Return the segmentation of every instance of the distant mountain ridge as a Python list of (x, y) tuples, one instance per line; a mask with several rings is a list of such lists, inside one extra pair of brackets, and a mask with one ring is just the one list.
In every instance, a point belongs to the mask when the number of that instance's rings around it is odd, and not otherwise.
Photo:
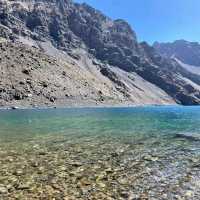
[[(69, 71), (64, 70), (63, 75), (59, 70), (59, 64), (56, 65), (54, 73), (59, 77), (60, 84), (57, 83), (43, 66), (40, 73), (47, 73), (46, 80), (48, 84), (44, 84), (41, 89), (41, 81), (37, 82), (38, 77), (22, 72), (17, 77), (15, 73), (12, 74), (12, 83), (7, 84), (6, 76), (1, 77), (1, 85), (8, 89), (1, 92), (2, 105), (6, 102), (14, 103), (19, 102), (33, 103), (31, 98), (27, 97), (27, 80), (24, 85), (18, 86), (19, 78), (30, 79), (34, 82), (35, 89), (28, 88), (28, 94), (35, 96), (35, 102), (39, 104), (41, 99), (46, 99), (45, 104), (59, 104), (58, 99), (62, 96), (63, 102), (67, 104), (70, 98), (79, 102), (93, 99), (96, 104), (103, 103), (107, 104), (108, 100), (115, 104), (127, 102), (129, 104), (172, 104), (177, 103), (185, 105), (200, 105), (200, 76), (189, 71), (182, 67), (177, 61), (161, 55), (152, 47), (145, 42), (139, 44), (135, 33), (127, 22), (121, 19), (113, 20), (86, 4), (82, 4), (74, 3), (70, 0), (21, 0), (17, 1), (7, 0), (0, 0), (0, 35), (2, 43), (11, 42), (18, 47), (18, 43), (23, 43), (25, 50), (27, 45), (34, 50), (31, 50), (34, 59), (30, 62), (25, 54), (21, 61), (26, 60), (28, 66), (24, 66), (30, 72), (35, 70), (31, 65), (35, 62), (42, 63), (43, 56), (35, 56), (35, 50), (36, 48), (42, 53), (55, 58), (74, 65), (76, 70), (80, 69), (86, 78), (77, 80), (78, 94), (71, 89), (76, 79), (76, 73), (73, 73), (73, 67), (70, 67), (71, 73), (73, 77), (67, 81), (63, 78), (68, 75)], [(3, 73), (9, 75), (12, 70), (10, 65), (6, 68), (0, 60), (0, 66), (2, 66)], [(15, 99), (13, 95), (17, 90), (21, 95), (19, 99)], [(15, 61), (12, 65), (17, 69), (19, 64)], [(10, 54), (10, 44), (5, 50)], [(96, 79), (95, 85), (91, 80)], [(2, 45), (2, 52), (6, 48)], [(61, 94), (64, 89), (66, 95)], [(34, 73), (39, 73), (37, 69)], [(55, 83), (53, 87), (51, 83)]]
[(182, 62), (189, 65), (196, 66), (200, 67), (200, 44), (197, 42), (191, 42), (184, 40), (178, 40), (171, 43), (161, 43), (155, 42), (153, 46), (160, 54), (168, 58), (173, 57), (174, 57), (178, 59)]

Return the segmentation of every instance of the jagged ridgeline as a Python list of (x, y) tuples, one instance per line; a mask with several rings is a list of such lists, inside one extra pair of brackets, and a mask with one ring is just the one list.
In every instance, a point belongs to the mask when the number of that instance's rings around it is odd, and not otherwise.
[(175, 58), (179, 60), (183, 63), (193, 66), (199, 67), (200, 65), (200, 44), (197, 42), (191, 42), (183, 40), (178, 40), (171, 43), (163, 43), (155, 42), (153, 46), (159, 53), (167, 58)]
[(200, 76), (188, 70), (175, 60), (161, 55), (145, 42), (139, 44), (135, 33), (127, 22), (121, 19), (113, 20), (86, 4), (78, 4), (68, 0), (24, 0), (18, 1), (4, 0), (0, 0), (0, 67), (1, 71), (0, 78), (0, 101), (1, 105), (48, 105), (55, 104), (59, 105), (90, 104), (169, 104), (177, 103), (187, 105), (195, 105), (200, 104)]

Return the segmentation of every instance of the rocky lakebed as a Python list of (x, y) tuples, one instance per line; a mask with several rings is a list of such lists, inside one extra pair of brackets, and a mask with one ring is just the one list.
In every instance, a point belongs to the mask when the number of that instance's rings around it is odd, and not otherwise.
[[(0, 111), (0, 199), (44, 199), (67, 200), (84, 199), (126, 200), (148, 199), (152, 200), (163, 199), (199, 199), (200, 189), (200, 164), (199, 147), (200, 141), (197, 133), (199, 129), (198, 108), (168, 107), (140, 107), (136, 108), (108, 108), (84, 109), (32, 110)], [(191, 130), (195, 131), (194, 138)]]

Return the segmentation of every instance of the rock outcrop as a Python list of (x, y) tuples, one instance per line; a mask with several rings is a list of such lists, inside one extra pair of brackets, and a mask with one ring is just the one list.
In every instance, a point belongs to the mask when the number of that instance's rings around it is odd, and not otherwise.
[[(34, 53), (35, 62), (40, 62), (43, 57), (55, 56), (57, 60), (62, 60), (62, 64), (69, 61), (76, 64), (77, 68), (70, 68), (71, 72), (80, 68), (81, 73), (85, 75), (85, 85), (83, 90), (82, 83), (77, 82), (76, 73), (73, 73), (73, 81), (63, 82), (62, 88), (72, 84), (79, 84), (80, 90), (78, 95), (77, 93), (72, 95), (73, 91), (69, 91), (67, 96), (81, 97), (80, 102), (82, 97), (87, 97), (88, 100), (95, 99), (101, 102), (109, 103), (106, 99), (110, 99), (117, 104), (127, 102), (130, 104), (160, 104), (177, 103), (187, 105), (196, 105), (200, 104), (200, 76), (190, 72), (184, 68), (176, 61), (159, 55), (154, 48), (145, 43), (139, 43), (135, 33), (127, 22), (120, 19), (116, 20), (112, 20), (93, 8), (86, 4), (78, 4), (68, 0), (21, 0), (17, 1), (7, 0), (0, 0), (0, 35), (2, 43), (8, 41), (19, 46), (19, 42), (29, 46), (34, 51), (39, 51), (42, 56), (35, 58)], [(42, 84), (37, 75), (33, 78), (39, 90), (43, 89), (42, 96), (48, 99), (52, 103), (63, 96), (62, 92), (55, 93), (48, 90), (48, 81)], [(1, 98), (6, 96), (8, 102), (14, 99), (18, 101), (23, 100), (24, 96), (22, 92), (18, 92), (18, 87), (14, 80), (12, 92), (8, 88), (6, 91), (0, 92)], [(26, 52), (22, 63), (27, 63), (25, 69), (19, 68), (22, 72), (23, 76), (29, 76), (33, 73), (30, 67), (34, 68), (27, 58)], [(53, 69), (50, 64), (47, 65), (46, 71), (34, 71), (41, 74), (57, 73), (59, 68), (56, 63)], [(61, 77), (69, 73), (61, 68), (64, 73), (59, 73)], [(92, 84), (91, 76), (95, 79), (97, 84)], [(5, 51), (10, 55), (9, 47), (5, 47)], [(18, 79), (17, 73), (13, 73), (13, 78)], [(30, 94), (37, 93), (37, 89), (33, 89)], [(6, 69), (4, 65), (0, 62), (3, 67), (3, 74)], [(17, 60), (13, 63), (18, 69)], [(2, 80), (2, 88), (5, 83)], [(13, 95), (16, 91), (18, 95)], [(33, 101), (31, 96), (30, 101)]]

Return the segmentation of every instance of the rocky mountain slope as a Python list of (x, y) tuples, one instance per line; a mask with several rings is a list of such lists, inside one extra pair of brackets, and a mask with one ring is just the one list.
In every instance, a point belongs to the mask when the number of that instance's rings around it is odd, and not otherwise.
[(1, 105), (62, 105), (94, 105), (98, 104), (102, 105), (153, 104), (172, 104), (177, 103), (187, 105), (195, 105), (200, 104), (200, 76), (189, 71), (183, 67), (175, 60), (163, 57), (145, 42), (141, 43), (137, 41), (136, 35), (127, 22), (120, 19), (116, 20), (112, 20), (93, 8), (85, 4), (76, 4), (69, 0), (22, 0), (18, 1), (8, 0), (0, 0), (0, 53), (0, 65), (1, 71), (0, 88), (0, 101)]
[(142, 103), (151, 104), (169, 103), (174, 103), (173, 99), (160, 89), (154, 85), (147, 82), (134, 73), (128, 73), (121, 70), (113, 68), (109, 66), (105, 67), (101, 66), (98, 62), (93, 59), (89, 59), (88, 56), (80, 52), (78, 59), (65, 54), (58, 53), (56, 58), (46, 55), (42, 50), (19, 43), (4, 42), (0, 44), (0, 67), (1, 71), (0, 76), (0, 106), (6, 106), (51, 106), (55, 105), (64, 106), (68, 106), (113, 105), (123, 105), (134, 104), (138, 105)]
[(153, 46), (160, 54), (168, 58), (172, 57), (176, 58), (182, 62), (183, 63), (194, 66), (200, 66), (200, 44), (196, 42), (190, 42), (183, 40), (178, 40), (171, 43), (161, 43), (155, 42)]
[(155, 42), (153, 46), (159, 54), (166, 58), (170, 59), (170, 58), (175, 60), (177, 62), (184, 68), (188, 71), (194, 74), (200, 75), (200, 44), (196, 42), (191, 42), (183, 40), (178, 40), (172, 43), (161, 43)]

